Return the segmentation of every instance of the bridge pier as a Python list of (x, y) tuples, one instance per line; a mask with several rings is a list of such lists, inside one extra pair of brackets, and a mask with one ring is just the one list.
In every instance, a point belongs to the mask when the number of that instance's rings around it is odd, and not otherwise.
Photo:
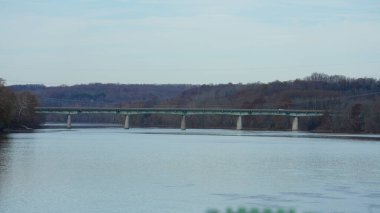
[(294, 117), (292, 123), (292, 131), (298, 131), (298, 117)]
[(129, 123), (129, 116), (128, 113), (125, 117), (124, 129), (129, 129), (130, 128)]
[(239, 115), (237, 120), (236, 129), (238, 130), (242, 130), (243, 127), (242, 122), (242, 117), (243, 116)]
[(182, 115), (181, 124), (181, 130), (186, 130), (186, 116), (184, 115)]
[(68, 114), (67, 117), (67, 128), (70, 129), (71, 129), (72, 124), (71, 121), (71, 114)]

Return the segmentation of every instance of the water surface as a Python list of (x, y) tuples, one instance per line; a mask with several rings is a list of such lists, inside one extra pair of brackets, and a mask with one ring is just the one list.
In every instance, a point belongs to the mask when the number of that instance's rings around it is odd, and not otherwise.
[(200, 130), (146, 129), (91, 128), (87, 129), (48, 129), (30, 133), (10, 134), (0, 142), (0, 213), (41, 212), (130, 212), (201, 213), (210, 208), (224, 209), (228, 207), (294, 207), (300, 212), (306, 211), (325, 212), (380, 212), (380, 148), (379, 135), (334, 135), (282, 132), (260, 132), (225, 130)]

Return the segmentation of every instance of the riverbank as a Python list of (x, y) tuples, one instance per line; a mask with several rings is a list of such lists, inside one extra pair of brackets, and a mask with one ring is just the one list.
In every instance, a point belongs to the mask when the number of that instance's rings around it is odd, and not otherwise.
[(36, 129), (14, 129), (6, 131), (5, 133), (32, 133), (52, 129), (50, 130), (67, 131), (78, 131), (86, 129), (109, 129), (110, 132), (121, 130), (122, 132), (136, 134), (157, 134), (180, 135), (213, 135), (217, 132), (219, 132), (215, 135), (230, 136), (259, 137), (276, 137), (293, 138), (316, 139), (327, 139), (373, 141), (380, 141), (380, 134), (359, 134), (347, 133), (317, 132), (278, 130), (279, 131), (259, 130), (248, 130), (220, 129), (216, 128), (200, 129), (190, 128), (185, 130), (181, 130), (176, 128), (148, 127), (137, 127), (129, 129), (123, 129), (123, 127), (119, 125), (101, 124), (78, 124), (69, 129), (68, 130), (64, 124), (49, 124), (47, 125), (41, 125), (41, 127)]
[(27, 133), (34, 132), (35, 130), (40, 128), (41, 127), (37, 128), (30, 128), (26, 126), (25, 126), (21, 128), (5, 128), (0, 130), (0, 134), (13, 133)]

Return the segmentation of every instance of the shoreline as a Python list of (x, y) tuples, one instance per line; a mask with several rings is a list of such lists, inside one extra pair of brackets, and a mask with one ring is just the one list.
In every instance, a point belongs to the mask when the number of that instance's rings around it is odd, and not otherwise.
[[(102, 123), (98, 124), (92, 124), (82, 123), (84, 124), (79, 123), (78, 125), (74, 125), (70, 128), (67, 128), (65, 124), (57, 124), (43, 124), (39, 126), (41, 127), (35, 128), (23, 128), (11, 129), (7, 128), (0, 130), (0, 134), (9, 133), (16, 133), (20, 132), (22, 133), (29, 132), (33, 132), (37, 130), (46, 129), (79, 129), (102, 128), (119, 128), (124, 129), (123, 125), (113, 124)], [(370, 135), (379, 135), (380, 138), (380, 133), (369, 133), (361, 132), (363, 133), (345, 132), (341, 132), (325, 131), (317, 130), (309, 131), (305, 130), (293, 131), (290, 129), (254, 129), (246, 128), (248, 129), (237, 130), (233, 128), (212, 127), (208, 128), (186, 128), (186, 130), (231, 130), (253, 132), (257, 131), (258, 132), (290, 132), (288, 133), (296, 132), (331, 135), (338, 134), (345, 134), (361, 136)], [(134, 127), (129, 129), (177, 129), (176, 127), (164, 126), (138, 126)]]
[[(288, 138), (323, 139), (356, 140), (361, 141), (369, 141), (380, 142), (380, 134), (372, 133), (352, 133), (340, 132), (335, 133), (329, 132), (324, 132), (302, 131), (295, 132), (284, 130), (249, 130), (251, 129), (242, 130), (226, 129), (216, 128), (200, 129), (190, 128), (185, 131), (175, 128), (149, 127), (137, 127), (124, 131), (134, 134), (168, 134), (191, 135), (209, 135), (232, 136), (255, 137), (286, 137)], [(73, 128), (69, 129), (62, 125), (63, 126), (54, 126), (42, 127), (34, 129), (4, 129), (4, 131), (0, 133), (0, 135), (4, 135), (16, 133), (38, 133), (38, 130), (53, 130), (68, 131), (72, 130), (95, 129), (123, 129), (122, 126), (86, 126), (74, 126)], [(215, 132), (215, 130), (225, 131), (227, 132)]]

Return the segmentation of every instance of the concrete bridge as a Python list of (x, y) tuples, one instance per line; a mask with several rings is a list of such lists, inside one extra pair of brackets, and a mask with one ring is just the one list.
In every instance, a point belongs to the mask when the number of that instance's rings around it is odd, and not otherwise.
[(67, 128), (71, 128), (71, 116), (77, 114), (118, 114), (125, 115), (124, 129), (130, 129), (129, 120), (130, 116), (140, 114), (173, 114), (182, 116), (181, 123), (181, 129), (186, 130), (186, 116), (195, 115), (228, 115), (237, 116), (236, 130), (240, 130), (243, 129), (242, 116), (266, 115), (273, 116), (287, 116), (293, 118), (292, 125), (292, 131), (298, 131), (298, 117), (309, 117), (322, 116), (325, 112), (321, 110), (310, 110), (266, 109), (236, 109), (214, 108), (100, 108), (78, 107), (37, 107), (34, 112), (41, 114), (63, 114), (67, 115)]

